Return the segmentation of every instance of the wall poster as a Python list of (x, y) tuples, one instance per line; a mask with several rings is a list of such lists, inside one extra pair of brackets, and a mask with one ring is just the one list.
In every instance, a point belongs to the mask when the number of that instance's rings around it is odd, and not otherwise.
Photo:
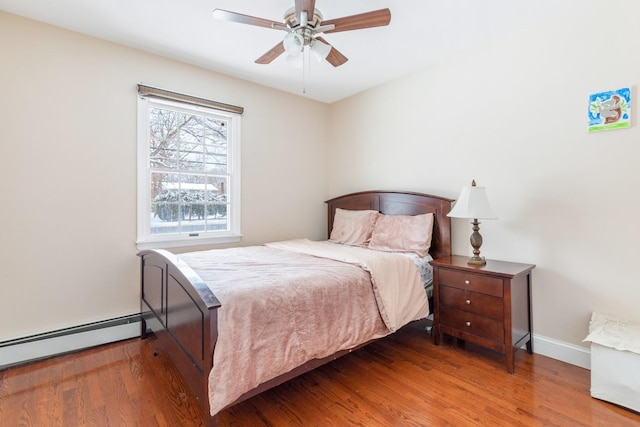
[(630, 127), (631, 99), (631, 91), (628, 87), (615, 90), (591, 94), (589, 97), (589, 114), (588, 131), (593, 132), (606, 130), (628, 128)]

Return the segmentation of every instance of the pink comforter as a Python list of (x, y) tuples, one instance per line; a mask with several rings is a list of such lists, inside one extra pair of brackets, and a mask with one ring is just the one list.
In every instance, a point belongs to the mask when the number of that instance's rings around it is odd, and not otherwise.
[[(258, 246), (197, 252), (179, 255), (209, 286), (221, 303), (218, 320), (219, 335), (214, 356), (214, 365), (209, 377), (209, 392), (211, 415), (215, 414), (238, 399), (244, 393), (271, 379), (313, 359), (326, 357), (340, 350), (348, 349), (370, 340), (389, 334), (395, 327), (389, 328), (381, 316), (378, 307), (389, 304), (381, 300), (377, 288), (389, 286), (402, 287), (408, 283), (388, 284), (372, 279), (366, 262), (341, 261), (295, 252), (301, 241), (294, 241), (294, 248), (282, 249), (274, 247)], [(429, 315), (425, 296), (420, 309), (409, 317), (417, 319)], [(416, 269), (418, 288), (422, 290)], [(321, 242), (308, 242), (313, 246)]]

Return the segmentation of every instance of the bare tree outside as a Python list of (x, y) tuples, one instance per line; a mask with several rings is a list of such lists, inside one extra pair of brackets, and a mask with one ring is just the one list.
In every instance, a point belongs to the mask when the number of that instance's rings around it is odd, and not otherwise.
[(166, 107), (152, 106), (149, 111), (150, 153), (150, 166), (151, 234), (179, 233), (184, 232), (193, 233), (228, 229), (227, 213), (229, 208), (228, 203), (228, 123), (226, 118), (218, 118), (210, 114), (199, 114)]

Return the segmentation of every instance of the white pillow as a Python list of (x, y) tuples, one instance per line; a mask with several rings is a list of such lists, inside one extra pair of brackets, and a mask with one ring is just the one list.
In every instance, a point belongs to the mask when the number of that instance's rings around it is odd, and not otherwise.
[(380, 212), (373, 210), (348, 210), (336, 208), (334, 217), (332, 230), (330, 234), (330, 241), (336, 243), (355, 246), (364, 246), (369, 243), (376, 220)]

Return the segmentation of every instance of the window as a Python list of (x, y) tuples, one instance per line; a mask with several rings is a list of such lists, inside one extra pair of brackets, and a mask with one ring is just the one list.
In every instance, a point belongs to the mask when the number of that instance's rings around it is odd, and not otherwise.
[[(137, 243), (139, 249), (231, 242), (240, 240), (240, 116), (242, 109), (236, 106), (233, 112), (226, 105), (139, 85), (138, 130), (138, 238)], [(220, 105), (224, 108), (213, 108)]]

